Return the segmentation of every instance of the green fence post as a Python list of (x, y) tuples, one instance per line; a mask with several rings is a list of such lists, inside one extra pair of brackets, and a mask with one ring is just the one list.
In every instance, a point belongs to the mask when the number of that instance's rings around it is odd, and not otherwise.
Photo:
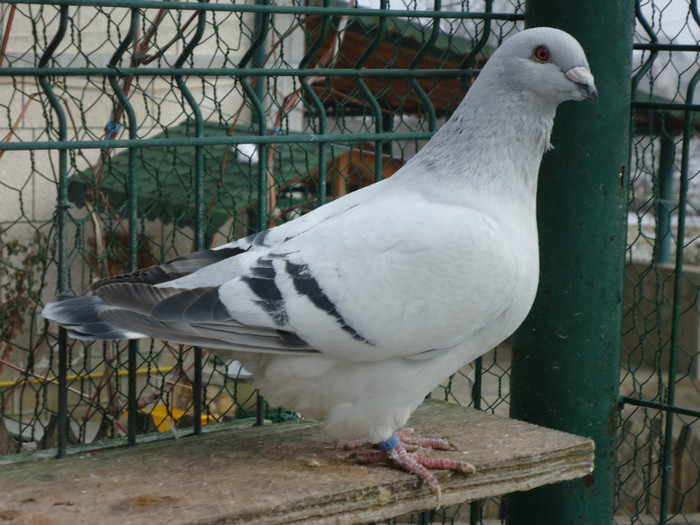
[(672, 250), (672, 229), (671, 220), (673, 212), (674, 202), (673, 178), (674, 174), (675, 140), (663, 129), (660, 134), (660, 144), (658, 174), (659, 180), (659, 195), (656, 206), (657, 219), (656, 234), (656, 263), (670, 263)]
[(593, 438), (596, 446), (595, 472), (584, 478), (509, 496), (507, 501), (508, 525), (607, 525), (613, 522), (613, 501), (616, 460), (616, 424), (621, 336), (622, 291), (626, 229), (626, 192), (629, 155), (631, 49), (633, 32), (634, 6), (633, 0), (590, 0), (585, 2), (553, 0), (529, 0), (526, 5), (526, 26), (554, 26), (573, 34), (586, 50), (599, 92), (598, 105), (568, 102), (559, 107), (552, 140), (556, 149), (546, 154), (540, 172), (538, 207), (541, 270), (539, 291), (530, 315), (514, 337), (511, 383), (511, 417)]

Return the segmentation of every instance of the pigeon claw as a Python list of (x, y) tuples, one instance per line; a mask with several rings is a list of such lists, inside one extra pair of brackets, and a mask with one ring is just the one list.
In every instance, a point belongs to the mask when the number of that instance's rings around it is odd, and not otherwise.
[(437, 502), (438, 509), (441, 502), (441, 488), (438, 481), (430, 472), (424, 462), (428, 457), (414, 453), (410, 453), (406, 451), (403, 445), (399, 444), (387, 453), (388, 459), (392, 464), (409, 472), (413, 473), (430, 487), (436, 498)]
[[(432, 448), (447, 450), (455, 446), (448, 441), (440, 438), (421, 438), (411, 436), (412, 430), (408, 429), (397, 432), (388, 440), (377, 445), (381, 450), (355, 452), (349, 456), (362, 463), (373, 463), (386, 462), (401, 469), (414, 474), (428, 485), (436, 497), (438, 509), (441, 502), (441, 488), (439, 482), (428, 469), (451, 470), (473, 475), (476, 470), (474, 466), (465, 461), (443, 458), (436, 458), (426, 455)], [(408, 452), (404, 444), (413, 450)], [(347, 443), (344, 444), (347, 449)]]
[(451, 442), (443, 438), (429, 437), (419, 437), (413, 436), (414, 429), (410, 428), (404, 428), (396, 432), (396, 435), (404, 445), (409, 445), (412, 449), (426, 448), (438, 450), (457, 450), (456, 446)]

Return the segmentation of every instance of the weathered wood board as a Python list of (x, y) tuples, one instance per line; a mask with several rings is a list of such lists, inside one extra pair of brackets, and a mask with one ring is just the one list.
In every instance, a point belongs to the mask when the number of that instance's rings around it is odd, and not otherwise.
[[(113, 524), (215, 524), (365, 523), (436, 506), (433, 494), (411, 474), (377, 465), (357, 465), (323, 433), (321, 423), (297, 422), (262, 427), (230, 428), (197, 436), (121, 448), (75, 454), (61, 460), (37, 459), (0, 465), (0, 518), (16, 524), (51, 525), (86, 523)], [(416, 412), (410, 422), (417, 434), (448, 437), (459, 450), (430, 453), (468, 460), (478, 469), (474, 476), (447, 472), (435, 472), (443, 491), (442, 505), (447, 505), (512, 492), (585, 476), (591, 472), (593, 461), (593, 442), (587, 439), (441, 402), (425, 402)]]

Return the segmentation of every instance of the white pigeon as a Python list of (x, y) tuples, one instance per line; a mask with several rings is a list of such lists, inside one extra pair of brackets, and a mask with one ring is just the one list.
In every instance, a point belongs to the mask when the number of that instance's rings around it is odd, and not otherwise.
[[(429, 456), (408, 453), (401, 442), (410, 440), (401, 430), (416, 407), (438, 383), (504, 340), (522, 323), (534, 300), (538, 279), (538, 245), (535, 210), (538, 168), (549, 143), (556, 107), (565, 100), (597, 100), (597, 93), (583, 49), (573, 37), (555, 28), (533, 28), (514, 35), (496, 50), (451, 118), (419, 153), (391, 178), (354, 192), (290, 222), (211, 250), (194, 253), (141, 271), (97, 282), (92, 296), (61, 295), (44, 309), (43, 316), (67, 328), (71, 336), (82, 339), (118, 339), (150, 337), (201, 346), (240, 361), (270, 404), (283, 406), (313, 418), (327, 418), (327, 433), (342, 440), (360, 440), (379, 445), (391, 462), (426, 479), (439, 499), (440, 487), (425, 467), (445, 467), (445, 461), (431, 462)], [(470, 472), (474, 469), (464, 462), (447, 462), (447, 467)]]

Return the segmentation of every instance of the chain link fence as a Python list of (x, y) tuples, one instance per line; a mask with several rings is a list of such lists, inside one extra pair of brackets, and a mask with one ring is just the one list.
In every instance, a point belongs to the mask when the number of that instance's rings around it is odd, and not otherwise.
[(698, 129), (694, 113), (700, 108), (695, 97), (695, 88), (700, 77), (698, 65), (700, 33), (700, 14), (696, 0), (666, 2), (639, 0), (636, 7), (636, 29), (633, 80), (633, 136), (628, 231), (628, 247), (620, 395), (622, 400), (619, 435), (616, 507), (617, 523), (700, 523), (700, 438), (698, 423), (700, 415), (700, 372), (698, 300), (700, 250), (698, 213), (700, 206), (697, 178), (700, 168)]
[[(197, 350), (153, 340), (136, 343), (86, 343), (67, 340), (39, 317), (42, 306), (59, 291), (85, 292), (93, 280), (156, 263), (278, 224), (395, 172), (429, 138), (460, 101), (477, 69), (501, 40), (524, 26), (524, 1), (380, 1), (378, 6), (326, 0), (248, 3), (167, 3), (143, 0), (35, 1), (0, 5), (0, 297), (0, 454), (18, 454), (85, 443), (136, 442), (141, 434), (199, 433), (203, 425), (232, 424), (257, 418), (285, 421), (298, 415), (260, 402), (246, 370)], [(698, 301), (700, 269), (697, 175), (698, 127), (694, 121), (700, 18), (696, 0), (638, 0), (632, 118), (633, 134), (616, 502), (616, 523), (700, 523), (700, 385)], [(506, 343), (436, 389), (432, 396), (507, 415), (510, 353)], [(502, 523), (503, 507), (499, 499), (394, 521)]]
[[(247, 3), (167, 3), (136, 0), (34, 1), (0, 5), (2, 44), (0, 59), (0, 251), (0, 455), (55, 448), (61, 454), (77, 443), (137, 442), (141, 434), (198, 433), (206, 425), (265, 418), (280, 421), (298, 417), (282, 408), (266, 406), (256, 394), (246, 370), (208, 355), (205, 349), (191, 349), (161, 341), (86, 343), (69, 340), (39, 317), (42, 306), (59, 291), (86, 292), (93, 280), (161, 262), (196, 249), (214, 246), (291, 219), (344, 194), (392, 174), (421, 147), (460, 102), (475, 73), (498, 43), (522, 26), (523, 6), (518, 0), (470, 2), (379, 2), (379, 6), (326, 0)], [(505, 347), (481, 359), (476, 369), (463, 370), (432, 395), (507, 413), (508, 351)], [(470, 513), (474, 522), (482, 515), (483, 503), (406, 519), (450, 522)], [(490, 512), (497, 518), (499, 503)]]

